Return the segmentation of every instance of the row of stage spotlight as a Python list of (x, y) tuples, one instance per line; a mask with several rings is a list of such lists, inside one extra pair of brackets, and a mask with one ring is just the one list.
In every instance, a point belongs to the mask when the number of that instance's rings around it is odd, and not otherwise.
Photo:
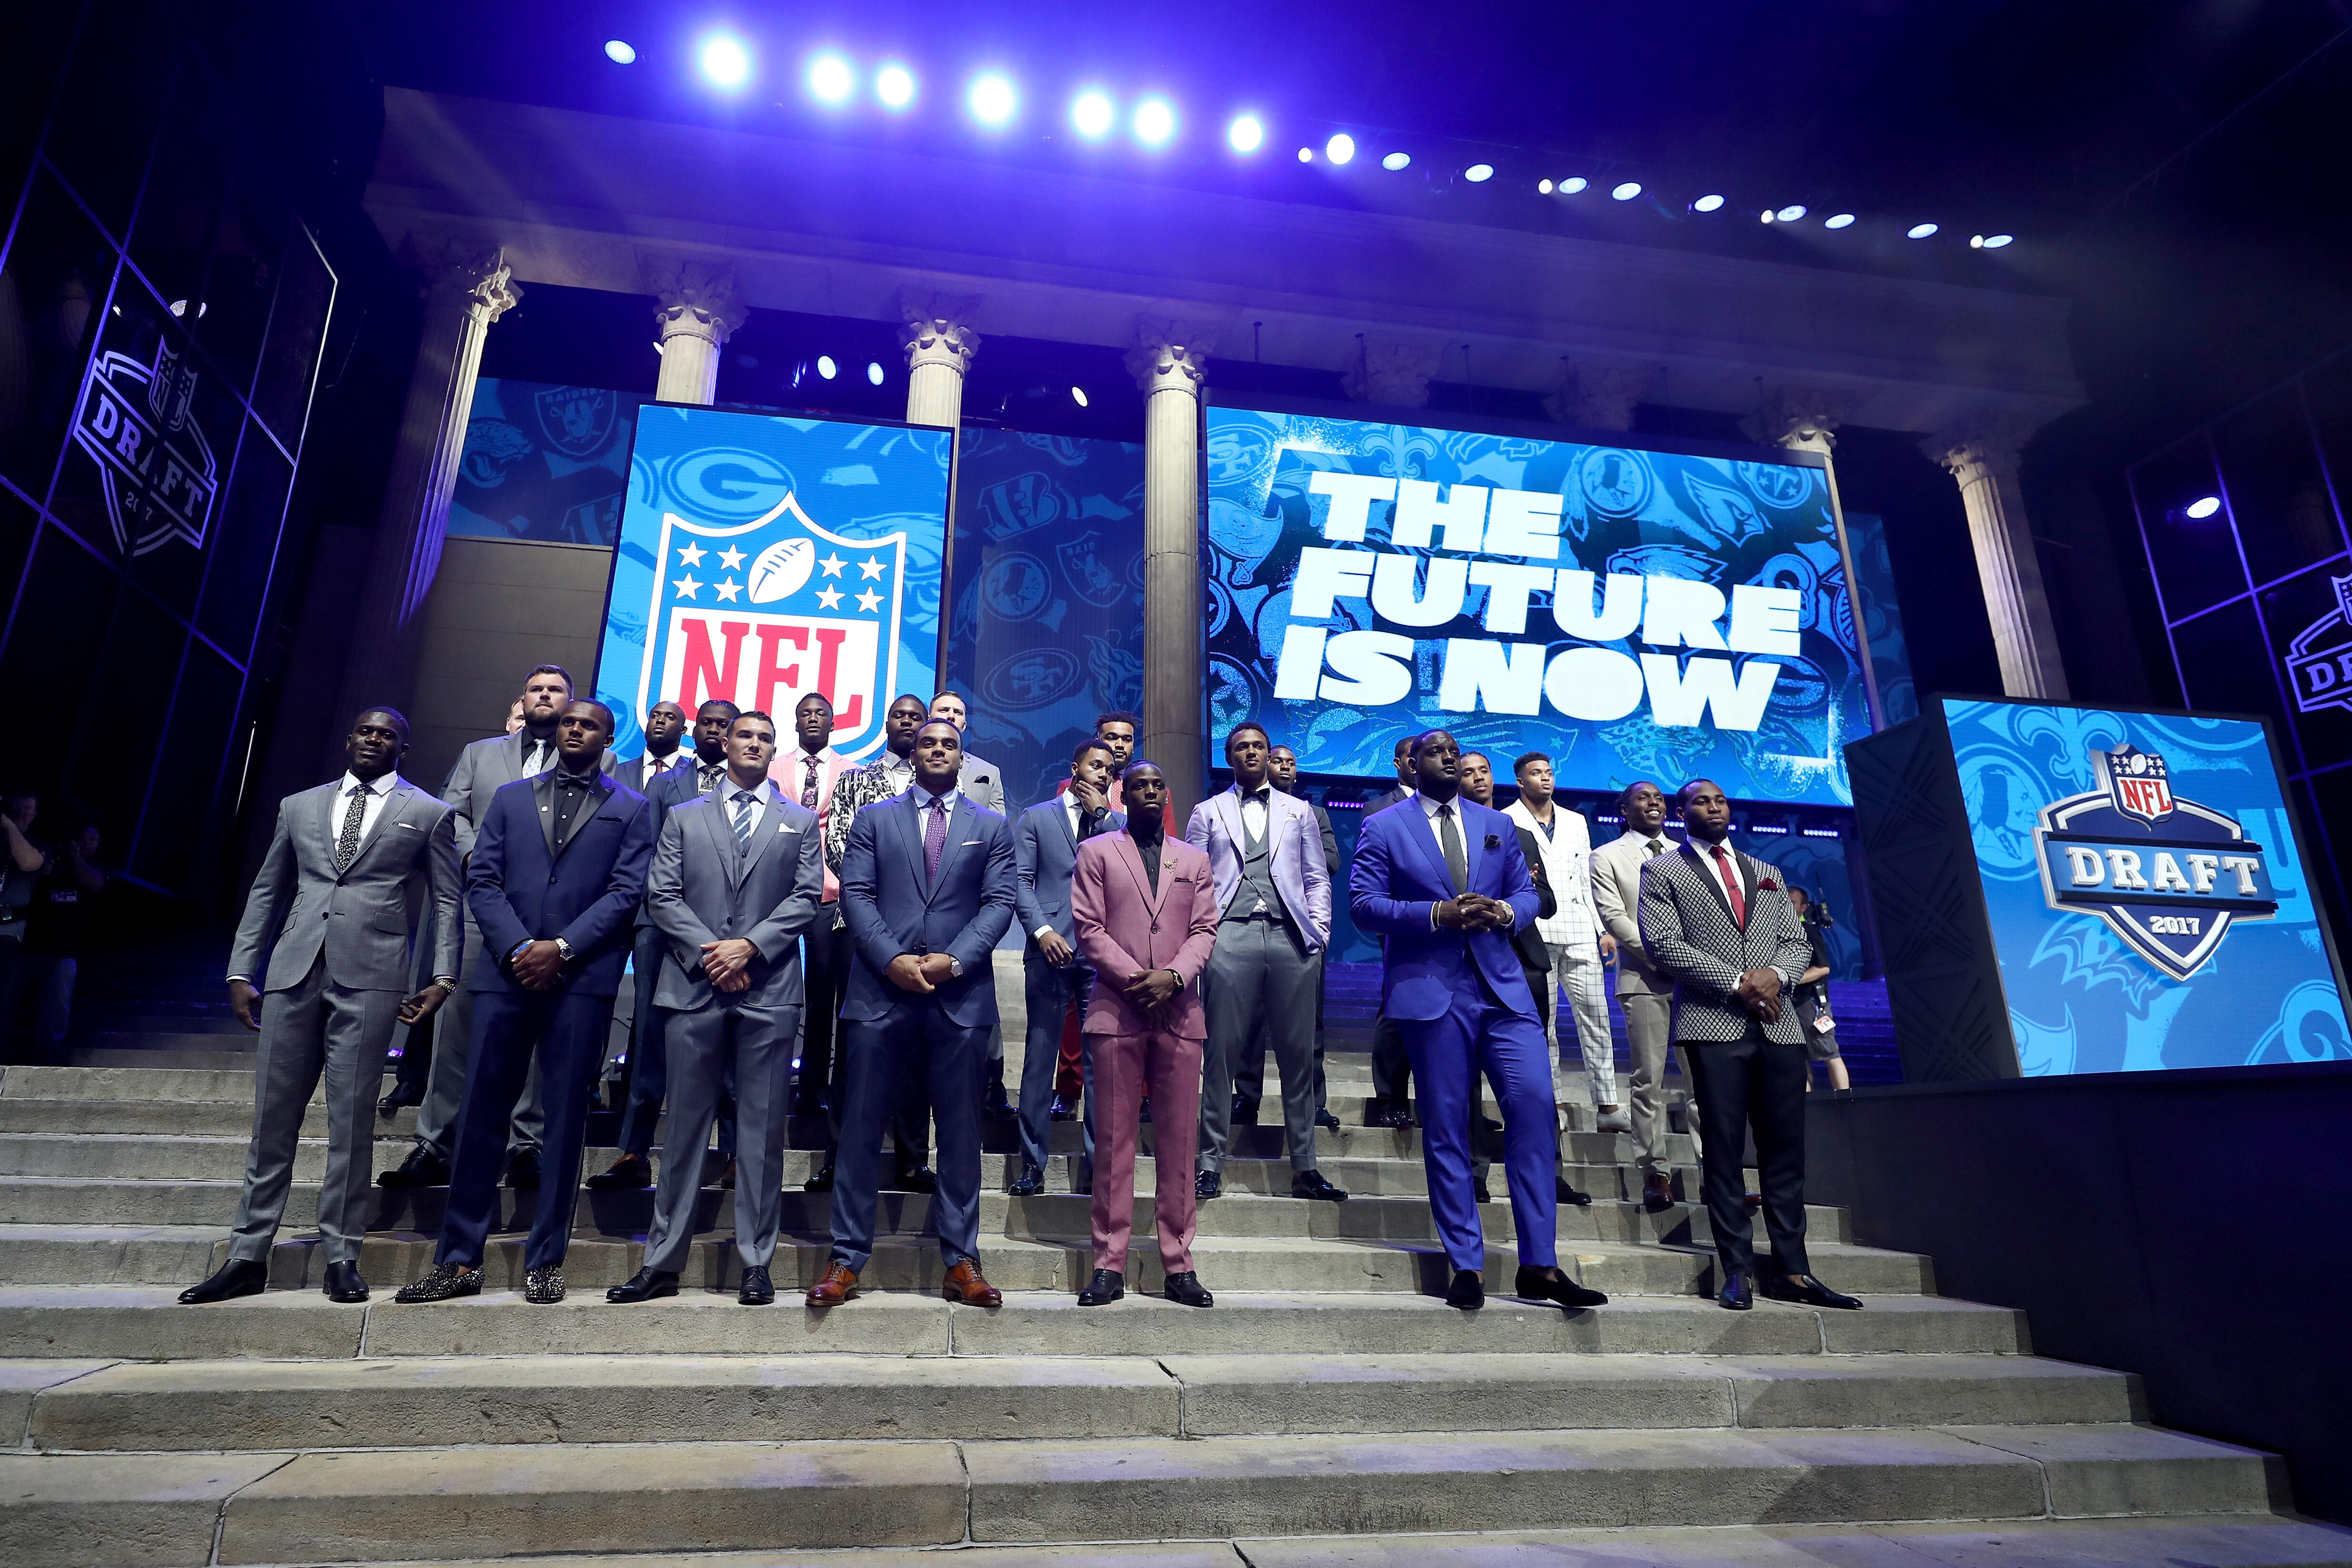
[[(808, 96), (824, 108), (846, 110), (868, 92), (883, 110), (898, 113), (914, 107), (919, 86), (909, 66), (887, 60), (866, 71), (843, 53), (827, 50), (809, 58), (803, 78)], [(1088, 86), (1073, 95), (1067, 115), (1070, 131), (1086, 142), (1102, 142), (1124, 124), (1137, 143), (1149, 150), (1163, 150), (1177, 142), (1181, 125), (1175, 106), (1164, 95), (1145, 95), (1124, 108), (1105, 89)], [(1017, 84), (1002, 71), (987, 70), (971, 77), (964, 88), (964, 110), (987, 132), (1006, 131), (1021, 121), (1024, 104)], [(710, 87), (730, 93), (747, 89), (756, 74), (751, 47), (730, 33), (707, 33), (695, 47), (696, 66)], [(1266, 147), (1270, 132), (1262, 115), (1241, 111), (1225, 123), (1224, 144), (1235, 155), (1252, 157)], [(1354, 136), (1343, 132), (1330, 135), (1320, 148), (1300, 145), (1297, 161), (1341, 168), (1354, 163), (1360, 151)], [(1573, 197), (1593, 187), (1584, 175), (1537, 180), (1538, 195)], [(1813, 215), (1801, 203), (1760, 210), (1763, 225), (1801, 224)], [(1481, 161), (1459, 169), (1459, 178), (1471, 184), (1485, 184), (1498, 176), (1495, 163)], [(1706, 216), (1727, 208), (1727, 195), (1709, 192), (1687, 203), (1688, 212)], [(638, 51), (625, 40), (612, 39), (603, 46), (605, 56), (618, 65), (635, 64)], [(1642, 183), (1627, 180), (1612, 184), (1606, 194), (1616, 202), (1632, 202), (1646, 194)], [(2000, 249), (2015, 243), (2012, 234), (1979, 234), (1968, 240), (1971, 249)], [(1819, 216), (1820, 227), (1835, 232), (1856, 225), (1857, 214), (1843, 210)], [(1379, 158), (1380, 168), (1395, 174), (1412, 167), (1412, 155), (1400, 149)], [(1943, 231), (1937, 221), (1918, 221), (1904, 229), (1906, 239), (1930, 240)]]

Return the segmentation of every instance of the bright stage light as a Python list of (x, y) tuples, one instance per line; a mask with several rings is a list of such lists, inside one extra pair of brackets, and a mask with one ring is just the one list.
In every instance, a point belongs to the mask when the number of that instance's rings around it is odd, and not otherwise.
[(1354, 157), (1356, 147), (1353, 138), (1345, 133), (1338, 133), (1328, 139), (1324, 151), (1325, 157), (1335, 165), (1345, 165)]
[(1776, 213), (1771, 209), (1764, 209), (1759, 216), (1759, 221), (1767, 226), (1776, 222)]
[(1176, 129), (1176, 116), (1171, 105), (1163, 99), (1153, 98), (1145, 100), (1136, 108), (1132, 123), (1136, 138), (1146, 146), (1154, 147), (1165, 146), (1172, 138)]
[(1091, 140), (1099, 138), (1108, 132), (1115, 121), (1116, 108), (1108, 94), (1097, 89), (1089, 89), (1080, 93), (1073, 101), (1071, 110), (1071, 125), (1080, 134)]
[(916, 90), (915, 79), (908, 68), (892, 63), (882, 68), (875, 77), (876, 96), (886, 107), (895, 110), (904, 109), (913, 101)]
[(1089, 400), (1084, 387), (1074, 385), (1070, 389), (1070, 394), (1075, 403), (1081, 408), (1089, 407)]
[(1393, 152), (1383, 156), (1381, 163), (1383, 169), (1392, 172), (1401, 171), (1408, 167), (1411, 162), (1410, 154), (1402, 152)]
[(821, 102), (836, 106), (846, 102), (856, 89), (855, 74), (847, 60), (836, 54), (828, 53), (814, 57), (808, 68), (807, 83), (810, 93)]
[(1841, 213), (1831, 216), (1824, 220), (1823, 227), (1833, 230), (1842, 229), (1852, 226), (1856, 220), (1855, 215), (1851, 213)]
[(879, 362), (869, 362), (866, 371), (866, 378), (871, 385), (879, 386), (883, 384), (885, 377), (884, 368)]
[(2218, 496), (2207, 496), (2191, 503), (2184, 509), (2184, 515), (2190, 519), (2201, 521), (2216, 514), (2221, 509), (2222, 502)]
[(1018, 95), (1012, 81), (1003, 74), (991, 72), (975, 79), (968, 90), (968, 106), (975, 120), (989, 128), (1002, 128), (1013, 121), (1018, 110)]
[(604, 54), (614, 63), (624, 65), (634, 63), (636, 58), (636, 52), (633, 46), (624, 40), (615, 38), (607, 41), (604, 46)]
[(1693, 205), (1693, 210), (1702, 213), (1711, 213), (1721, 209), (1726, 204), (1726, 198), (1718, 194), (1709, 194), (1700, 197)]
[(1297, 151), (1297, 160), (1303, 163), (1311, 163), (1316, 157), (1312, 148), (1302, 146)]
[(1778, 221), (1785, 223), (1801, 220), (1807, 214), (1808, 209), (1803, 205), (1790, 205), (1779, 209), (1774, 215)]
[(1584, 177), (1573, 176), (1560, 182), (1558, 188), (1562, 193), (1571, 195), (1580, 193), (1589, 187), (1589, 183)]
[(1640, 195), (1643, 188), (1638, 183), (1625, 182), (1615, 186), (1611, 193), (1612, 199), (1622, 202), (1632, 200)]
[(1906, 237), (1916, 240), (1930, 237), (1937, 232), (1939, 226), (1932, 222), (1925, 222), (1911, 226), (1906, 232)]
[(1989, 249), (1998, 249), (2013, 243), (2013, 236), (2004, 234), (1990, 236), (1979, 236), (1971, 238), (1971, 247)]
[(1229, 123), (1226, 138), (1230, 149), (1236, 153), (1250, 154), (1258, 152), (1265, 141), (1265, 131), (1262, 121), (1256, 115), (1242, 114)]
[(730, 90), (742, 87), (750, 78), (751, 67), (751, 57), (744, 45), (730, 35), (717, 33), (704, 39), (698, 51), (698, 62), (704, 78), (716, 87)]
[(820, 377), (828, 381), (835, 379), (838, 372), (836, 362), (830, 355), (820, 355), (815, 362), (815, 367)]
[(1482, 163), (1472, 165), (1464, 172), (1464, 178), (1473, 184), (1482, 184), (1491, 179), (1496, 172), (1493, 165)]

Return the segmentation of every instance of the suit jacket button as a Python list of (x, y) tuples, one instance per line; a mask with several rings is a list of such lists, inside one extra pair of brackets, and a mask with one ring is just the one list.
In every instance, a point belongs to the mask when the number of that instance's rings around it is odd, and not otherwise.
[(1150, 929), (1151, 933), (1156, 934), (1160, 931), (1160, 924), (1156, 921), (1151, 924)]
[(550, 885), (555, 885), (559, 879), (556, 875), (551, 874), (550, 879)]

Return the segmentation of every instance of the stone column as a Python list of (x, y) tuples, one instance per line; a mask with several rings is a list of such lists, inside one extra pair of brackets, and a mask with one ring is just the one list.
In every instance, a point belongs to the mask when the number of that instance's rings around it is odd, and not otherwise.
[(646, 289), (657, 298), (656, 315), (661, 354), (656, 394), (659, 401), (709, 405), (714, 403), (720, 347), (749, 314), (738, 297), (734, 270), (721, 263), (656, 257), (641, 258), (641, 277)]
[(1646, 369), (1583, 364), (1564, 361), (1559, 384), (1544, 399), (1545, 413), (1559, 422), (1597, 430), (1630, 431), (1633, 425), (1633, 408), (1647, 393), (1653, 373)]
[(1872, 658), (1861, 593), (1844, 521), (1833, 456), (1834, 432), (1852, 405), (1850, 397), (1818, 390), (1782, 388), (1769, 394), (1757, 415), (1742, 422), (1743, 430), (1752, 440), (1819, 456), (1822, 461), (1836, 546), (1854, 611), (1853, 620), (1872, 730), (1883, 728), (1886, 721)]
[(1171, 324), (1147, 323), (1126, 362), (1147, 396), (1145, 554), (1144, 695), (1139, 753), (1160, 763), (1172, 787), (1176, 822), (1182, 825), (1205, 789), (1203, 615), (1199, 494), (1200, 390), (1210, 346), (1202, 335)]
[(2069, 694), (2062, 657), (2019, 482), (2021, 447), (2032, 430), (2017, 420), (1996, 416), (1977, 418), (1937, 435), (1922, 444), (1922, 450), (1953, 474), (1961, 492), (2000, 664), (2004, 695), (2063, 701)]
[(970, 297), (923, 294), (903, 291), (899, 304), (906, 325), (901, 335), (909, 373), (906, 419), (908, 423), (958, 428), (964, 381), (982, 340), (970, 323), (979, 301)]
[(501, 249), (445, 241), (412, 244), (407, 258), (424, 270), (426, 300), (424, 325), (366, 577), (354, 598), (354, 633), (339, 712), (331, 721), (338, 737), (351, 716), (366, 705), (389, 705), (406, 712), (412, 708), (422, 611), (439, 565), (486, 331), (523, 297)]

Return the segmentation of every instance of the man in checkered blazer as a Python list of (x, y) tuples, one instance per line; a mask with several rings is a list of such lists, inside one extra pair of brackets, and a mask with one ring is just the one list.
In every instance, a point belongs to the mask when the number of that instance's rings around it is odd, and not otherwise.
[[(1715, 783), (1700, 778), (1678, 792), (1687, 842), (1643, 867), (1638, 920), (1643, 945), (1656, 968), (1675, 984), (1672, 1038), (1686, 1050), (1704, 1139), (1703, 1189), (1719, 1261), (1721, 1306), (1748, 1310), (1759, 1282), (1768, 1296), (1811, 1305), (1852, 1309), (1862, 1303), (1828, 1289), (1811, 1275), (1805, 1243), (1803, 1109), (1807, 1058), (1798, 1017), (1784, 994), (1808, 967), (1811, 948), (1775, 869), (1728, 846), (1729, 803)], [(1758, 1280), (1740, 1160), (1751, 1125), (1758, 1152), (1763, 1206), (1776, 1268), (1769, 1278)]]

